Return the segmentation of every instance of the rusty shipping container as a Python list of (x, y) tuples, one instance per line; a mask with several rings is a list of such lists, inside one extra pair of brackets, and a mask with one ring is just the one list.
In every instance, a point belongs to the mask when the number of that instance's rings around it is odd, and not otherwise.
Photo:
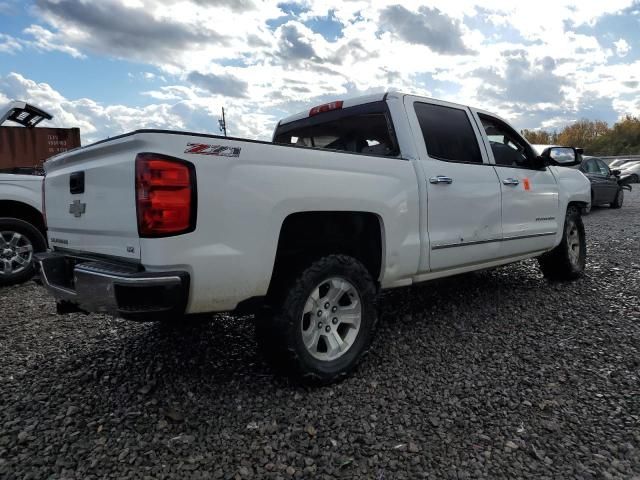
[(47, 158), (57, 154), (80, 146), (80, 128), (55, 128), (41, 127), (31, 128), (7, 126), (0, 126), (0, 170), (5, 170), (19, 168), (33, 168), (40, 169)]

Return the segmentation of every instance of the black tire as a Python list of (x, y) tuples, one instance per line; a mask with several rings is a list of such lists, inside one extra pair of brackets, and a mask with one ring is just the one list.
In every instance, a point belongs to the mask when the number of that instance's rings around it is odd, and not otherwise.
[(559, 245), (549, 252), (545, 253), (538, 259), (541, 270), (543, 274), (547, 279), (554, 280), (573, 280), (582, 276), (584, 272), (586, 260), (586, 244), (585, 231), (580, 212), (576, 207), (569, 207), (565, 219), (562, 239)]
[[(5, 237), (9, 237), (10, 232), (15, 232), (27, 239), (33, 248), (33, 253), (41, 252), (46, 250), (46, 239), (40, 231), (30, 223), (19, 219), (8, 217), (2, 217), (0, 220), (0, 233), (5, 232)], [(35, 271), (33, 256), (27, 265), (14, 273), (4, 274), (4, 259), (3, 252), (8, 249), (4, 249), (0, 246), (0, 286), (12, 285), (24, 282), (32, 278)], [(6, 245), (6, 240), (0, 242), (0, 243)]]
[(624, 190), (620, 188), (618, 191), (614, 200), (610, 205), (610, 208), (617, 209), (621, 208), (623, 206), (624, 196)]
[[(376, 286), (368, 270), (357, 259), (344, 255), (330, 255), (315, 262), (307, 268), (294, 280), (272, 297), (277, 300), (272, 300), (267, 308), (256, 316), (256, 334), (260, 350), (274, 368), (304, 383), (326, 385), (343, 379), (352, 371), (369, 348), (377, 322), (376, 300), (377, 292)], [(306, 322), (307, 329), (315, 328), (316, 322), (320, 331), (319, 336), (325, 336), (315, 317), (305, 316), (304, 308), (311, 294), (334, 278), (346, 280), (357, 293), (361, 312), (359, 328), (349, 346), (333, 360), (324, 360), (316, 358), (306, 347), (303, 340), (303, 330)], [(327, 324), (321, 328), (331, 328), (327, 317)], [(326, 308), (327, 303), (316, 308)], [(327, 309), (327, 316), (333, 316)], [(339, 334), (336, 326), (335, 335)]]

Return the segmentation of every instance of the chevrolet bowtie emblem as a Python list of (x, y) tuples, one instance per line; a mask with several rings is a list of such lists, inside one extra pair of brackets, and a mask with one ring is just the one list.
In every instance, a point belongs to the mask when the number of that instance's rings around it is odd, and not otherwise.
[(69, 213), (73, 215), (75, 216), (73, 217), (79, 217), (85, 213), (86, 211), (86, 203), (83, 203), (79, 200), (74, 200), (69, 206)]

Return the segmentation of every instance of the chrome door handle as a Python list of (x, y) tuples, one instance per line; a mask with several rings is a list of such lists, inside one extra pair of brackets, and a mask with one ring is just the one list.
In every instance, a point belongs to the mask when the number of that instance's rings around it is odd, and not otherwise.
[(518, 180), (514, 178), (508, 178), (503, 180), (503, 184), (508, 185), (515, 186), (519, 185), (519, 180)]
[(429, 183), (434, 184), (451, 184), (453, 183), (453, 179), (447, 176), (439, 175), (432, 177), (429, 178)]

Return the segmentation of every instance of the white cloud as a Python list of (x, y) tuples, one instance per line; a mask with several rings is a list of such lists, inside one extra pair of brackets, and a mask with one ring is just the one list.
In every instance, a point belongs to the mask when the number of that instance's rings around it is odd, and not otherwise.
[[(132, 74), (123, 88), (144, 88), (140, 93), (151, 105), (140, 107), (102, 104), (90, 99), (64, 99), (53, 87), (10, 74), (0, 82), (0, 91), (6, 95), (7, 84), (23, 86), (21, 92), (58, 106), (58, 121), (67, 126), (78, 122), (87, 138), (93, 139), (152, 124), (165, 127), (215, 131), (220, 108), (226, 106), (231, 134), (269, 138), (276, 119), (323, 101), (392, 88), (486, 108), (518, 122), (517, 126), (530, 128), (569, 121), (584, 111), (624, 114), (636, 104), (629, 97), (640, 92), (627, 56), (636, 39), (619, 39), (612, 49), (603, 47), (597, 36), (586, 33), (603, 15), (617, 13), (633, 4), (633, 0), (609, 0), (605, 2), (580, 2), (576, 0), (539, 0), (535, 2), (506, 2), (502, 0), (431, 0), (427, 9), (421, 0), (384, 0), (293, 0), (303, 13), (289, 16), (278, 3), (253, 0), (114, 0), (91, 2), (82, 0), (36, 0), (35, 22), (24, 31), (24, 38), (0, 36), (0, 51), (13, 50), (25, 55), (30, 47), (43, 52), (60, 51), (79, 59), (91, 56), (123, 59), (144, 65), (142, 73)], [(316, 27), (330, 16), (339, 28), (336, 41)], [(422, 31), (405, 32), (401, 25), (412, 25)], [(598, 103), (599, 109), (588, 110), (586, 102)], [(627, 71), (618, 75), (614, 62)]]
[(614, 42), (614, 47), (615, 45), (617, 55), (620, 57), (624, 57), (628, 54), (631, 49), (631, 47), (625, 39), (621, 38), (618, 41)]
[(12, 36), (0, 33), (0, 52), (9, 54), (14, 55), (19, 52), (23, 50), (22, 42)]
[(24, 33), (28, 34), (32, 39), (25, 41), (31, 46), (40, 51), (57, 51), (66, 53), (76, 58), (82, 58), (86, 57), (76, 48), (68, 44), (68, 42), (60, 42), (60, 37), (54, 33), (39, 25), (32, 25), (25, 29)]
[(181, 116), (172, 111), (172, 105), (164, 103), (137, 108), (133, 108), (122, 105), (103, 105), (88, 98), (74, 99), (66, 98), (47, 83), (37, 83), (16, 73), (12, 73), (0, 78), (0, 91), (5, 102), (14, 99), (25, 100), (42, 108), (54, 116), (53, 120), (46, 123), (51, 126), (62, 127), (80, 127), (83, 143), (89, 143), (110, 136), (140, 128), (186, 128), (187, 124)]

